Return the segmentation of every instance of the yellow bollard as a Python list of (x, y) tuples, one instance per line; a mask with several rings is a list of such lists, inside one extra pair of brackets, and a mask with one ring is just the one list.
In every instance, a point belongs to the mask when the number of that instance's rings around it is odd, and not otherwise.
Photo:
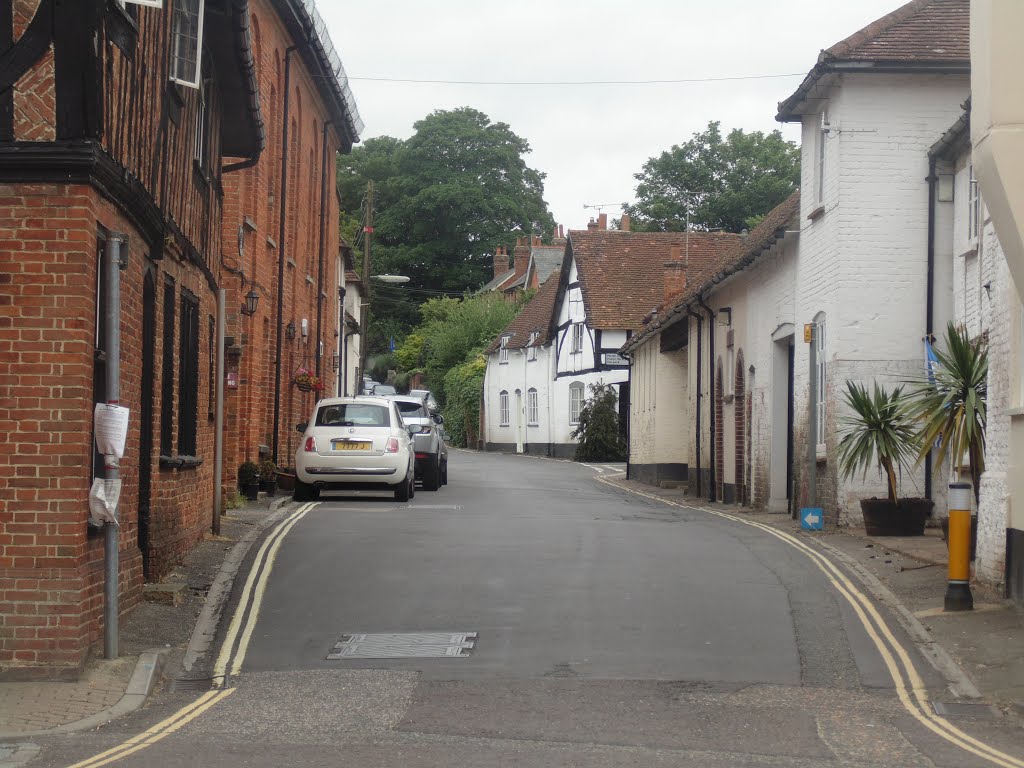
[(970, 551), (972, 492), (972, 486), (968, 483), (950, 483), (948, 494), (949, 519), (948, 534), (948, 584), (944, 602), (944, 611), (964, 611), (973, 609), (973, 598), (970, 588)]

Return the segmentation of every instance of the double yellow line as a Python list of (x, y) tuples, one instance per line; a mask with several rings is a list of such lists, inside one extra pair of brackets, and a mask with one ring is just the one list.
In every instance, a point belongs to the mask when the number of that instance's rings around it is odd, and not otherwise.
[[(1024, 768), (1024, 761), (1001, 751), (965, 733), (944, 718), (936, 714), (930, 703), (926, 687), (905, 649), (897, 640), (873, 604), (834, 563), (794, 536), (771, 526), (719, 511), (700, 508), (709, 514), (756, 528), (775, 537), (803, 553), (818, 567), (833, 586), (849, 603), (877, 649), (893, 681), (899, 700), (908, 713), (923, 726), (951, 744), (1004, 768)], [(681, 508), (694, 508), (621, 485), (602, 477), (596, 477), (598, 481), (619, 489), (668, 505)]]
[(299, 507), (278, 524), (259, 549), (243, 590), (232, 621), (214, 669), (214, 690), (210, 691), (144, 732), (104, 752), (68, 767), (71, 768), (100, 768), (147, 748), (175, 732), (232, 694), (237, 689), (222, 687), (229, 674), (239, 674), (256, 623), (271, 570), (283, 539), (290, 529), (317, 504), (309, 503)]

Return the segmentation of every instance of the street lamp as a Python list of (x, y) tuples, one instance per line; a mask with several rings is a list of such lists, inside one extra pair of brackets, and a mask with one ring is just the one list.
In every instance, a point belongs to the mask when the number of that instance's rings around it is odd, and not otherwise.
[(393, 284), (399, 284), (408, 283), (412, 279), (408, 276), (403, 275), (381, 274), (379, 275), (372, 275), (371, 279), (377, 280), (384, 283)]
[(245, 295), (245, 302), (241, 309), (241, 313), (248, 316), (252, 316), (255, 314), (259, 300), (259, 296), (254, 287), (251, 287), (249, 292)]

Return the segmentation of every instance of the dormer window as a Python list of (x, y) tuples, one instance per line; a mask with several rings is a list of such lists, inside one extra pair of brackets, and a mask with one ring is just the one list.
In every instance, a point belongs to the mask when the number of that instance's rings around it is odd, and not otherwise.
[(510, 339), (510, 335), (501, 337), (499, 352), (499, 364), (507, 364), (509, 361), (509, 353), (507, 345)]

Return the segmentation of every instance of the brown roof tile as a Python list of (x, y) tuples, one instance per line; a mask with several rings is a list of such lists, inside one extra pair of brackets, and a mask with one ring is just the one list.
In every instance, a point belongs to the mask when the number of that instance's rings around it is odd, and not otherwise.
[(954, 65), (969, 68), (970, 58), (969, 32), (970, 0), (913, 0), (821, 52), (817, 63), (794, 94), (779, 104), (777, 119), (784, 122), (798, 119), (802, 102), (809, 91), (823, 76), (840, 68), (843, 63), (894, 65)]
[(580, 230), (569, 232), (569, 244), (577, 265), (588, 326), (598, 329), (641, 329), (645, 316), (662, 303), (664, 296), (664, 265), (671, 257), (671, 247), (675, 244), (688, 251), (688, 276), (701, 271), (742, 240), (740, 235), (715, 232), (690, 232), (687, 245), (687, 233), (681, 233)]
[(559, 284), (560, 272), (555, 270), (517, 316), (487, 348), (486, 353), (490, 354), (499, 348), (501, 337), (510, 336), (507, 347), (514, 349), (523, 348), (528, 345), (531, 333), (536, 332), (540, 333), (534, 345), (546, 344), (550, 337), (550, 330)]

